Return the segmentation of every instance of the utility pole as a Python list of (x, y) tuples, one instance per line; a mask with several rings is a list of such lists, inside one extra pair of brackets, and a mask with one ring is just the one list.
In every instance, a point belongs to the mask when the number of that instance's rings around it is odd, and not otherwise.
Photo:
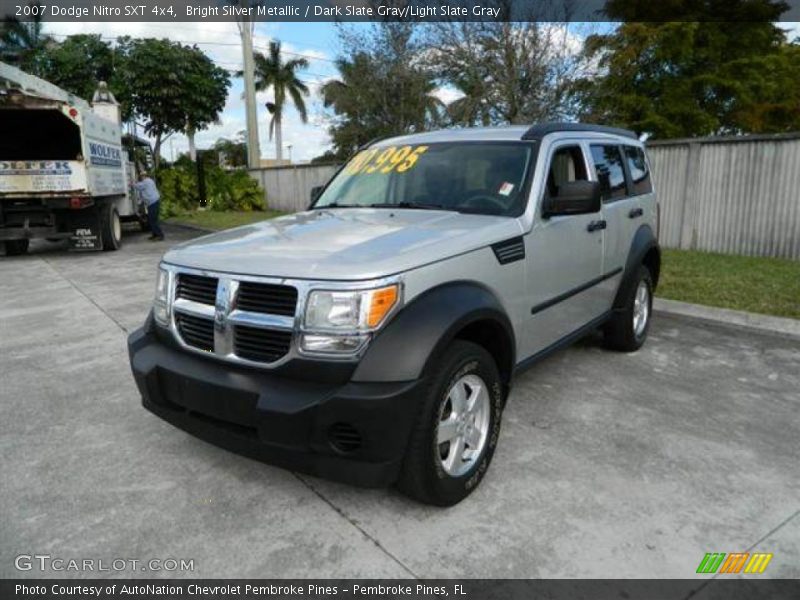
[[(243, 70), (246, 116), (247, 134), (248, 165), (251, 169), (260, 167), (260, 155), (257, 114), (255, 95), (255, 80), (252, 36), (254, 23), (249, 20), (241, 20), (237, 22), (241, 34), (243, 57)], [(241, 7), (245, 9), (249, 8), (250, 0), (241, 0)]]

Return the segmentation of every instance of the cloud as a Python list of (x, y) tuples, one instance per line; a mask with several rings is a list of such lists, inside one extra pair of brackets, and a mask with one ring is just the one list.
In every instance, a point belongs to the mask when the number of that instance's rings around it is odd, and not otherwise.
[(433, 95), (446, 105), (448, 105), (454, 101), (461, 98), (466, 94), (450, 86), (443, 86), (437, 88), (433, 91)]
[(787, 40), (792, 41), (796, 39), (800, 39), (800, 22), (784, 22), (777, 25), (786, 32)]

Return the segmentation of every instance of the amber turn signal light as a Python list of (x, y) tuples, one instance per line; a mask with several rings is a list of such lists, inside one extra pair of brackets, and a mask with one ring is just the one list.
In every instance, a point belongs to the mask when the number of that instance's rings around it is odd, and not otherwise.
[(367, 324), (369, 328), (373, 328), (379, 325), (397, 302), (398, 298), (398, 286), (397, 284), (378, 289), (373, 291), (370, 296), (370, 302), (367, 320)]

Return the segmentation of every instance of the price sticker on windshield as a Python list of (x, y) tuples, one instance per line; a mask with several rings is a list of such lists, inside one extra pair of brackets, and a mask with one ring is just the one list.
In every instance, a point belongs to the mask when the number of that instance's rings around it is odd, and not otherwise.
[(345, 168), (345, 172), (351, 175), (370, 174), (378, 173), (382, 174), (397, 173), (403, 173), (413, 168), (420, 156), (424, 154), (429, 146), (406, 146), (398, 147), (392, 146), (383, 148), (371, 148), (358, 153)]

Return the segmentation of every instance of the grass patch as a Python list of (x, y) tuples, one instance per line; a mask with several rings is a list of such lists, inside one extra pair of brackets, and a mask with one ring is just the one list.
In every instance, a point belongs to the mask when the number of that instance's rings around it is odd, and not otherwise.
[(656, 295), (664, 298), (705, 305), (785, 317), (800, 318), (800, 261), (770, 258), (736, 256), (694, 251), (663, 249), (661, 276)]
[(167, 223), (185, 224), (208, 229), (222, 230), (249, 224), (273, 218), (285, 214), (281, 212), (269, 209), (264, 211), (223, 211), (194, 211), (185, 213), (166, 219)]

